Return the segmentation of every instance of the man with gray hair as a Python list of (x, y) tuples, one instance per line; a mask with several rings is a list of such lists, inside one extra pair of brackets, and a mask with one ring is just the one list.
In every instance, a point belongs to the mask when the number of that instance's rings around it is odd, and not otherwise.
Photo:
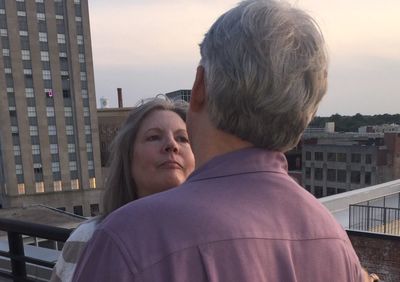
[(325, 208), (310, 194), (291, 179), (287, 172), (287, 163), (283, 153), (297, 144), (304, 130), (314, 115), (327, 87), (327, 58), (323, 36), (310, 16), (286, 3), (272, 0), (248, 0), (241, 3), (221, 16), (209, 30), (200, 46), (201, 60), (193, 87), (187, 121), (189, 135), (196, 162), (196, 169), (183, 185), (171, 190), (141, 199), (125, 206), (107, 217), (96, 232), (80, 260), (74, 277), (76, 281), (247, 281), (251, 282), (268, 281), (362, 281), (364, 272), (345, 232)]

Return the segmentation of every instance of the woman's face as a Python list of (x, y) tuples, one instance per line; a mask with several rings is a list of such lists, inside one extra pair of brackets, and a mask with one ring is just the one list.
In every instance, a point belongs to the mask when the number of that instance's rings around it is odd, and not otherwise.
[(141, 197), (166, 190), (179, 185), (185, 181), (188, 176), (194, 169), (194, 157), (189, 142), (185, 122), (174, 112), (166, 110), (155, 110), (148, 115), (142, 122), (138, 131), (134, 144), (132, 167), (132, 175), (136, 184), (138, 192), (138, 196)]

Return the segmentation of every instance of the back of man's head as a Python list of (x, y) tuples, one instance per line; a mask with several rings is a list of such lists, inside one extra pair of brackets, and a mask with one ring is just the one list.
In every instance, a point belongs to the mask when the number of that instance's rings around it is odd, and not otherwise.
[(282, 151), (286, 151), (295, 146), (304, 130), (317, 110), (318, 105), (327, 88), (327, 58), (323, 36), (314, 20), (304, 12), (285, 3), (272, 0), (248, 0), (241, 3), (221, 16), (209, 30), (200, 46), (201, 50), (201, 64), (205, 70), (205, 81), (208, 113), (212, 122), (216, 128), (236, 136), (259, 147)]

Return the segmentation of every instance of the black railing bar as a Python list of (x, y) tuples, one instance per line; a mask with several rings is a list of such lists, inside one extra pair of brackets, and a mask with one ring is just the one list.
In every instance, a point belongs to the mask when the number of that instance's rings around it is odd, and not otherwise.
[(41, 280), (29, 278), (16, 277), (11, 274), (11, 272), (9, 272), (9, 273), (2, 270), (0, 270), (0, 277), (2, 277), (10, 279), (10, 281), (30, 282), (41, 282), (46, 280)]
[(29, 263), (42, 266), (49, 268), (53, 268), (55, 264), (55, 262), (51, 262), (42, 260), (27, 256), (24, 256), (14, 255), (8, 252), (2, 251), (0, 251), (0, 256), (12, 259)]
[(0, 230), (19, 233), (21, 234), (28, 235), (34, 237), (38, 237), (58, 241), (66, 241), (73, 229), (69, 229), (40, 224), (4, 218), (0, 218)]

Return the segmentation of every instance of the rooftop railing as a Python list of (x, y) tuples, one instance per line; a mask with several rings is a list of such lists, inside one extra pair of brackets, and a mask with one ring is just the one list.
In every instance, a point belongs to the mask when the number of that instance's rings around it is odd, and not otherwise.
[(0, 230), (7, 232), (9, 251), (0, 251), (0, 256), (8, 258), (10, 262), (9, 271), (5, 270), (0, 270), (0, 277), (8, 278), (11, 281), (45, 281), (37, 277), (27, 274), (27, 264), (50, 269), (54, 267), (54, 262), (44, 260), (32, 257), (26, 255), (24, 250), (23, 237), (22, 235), (41, 238), (53, 241), (64, 242), (67, 240), (72, 230), (70, 229), (62, 228), (40, 224), (38, 224), (9, 219), (0, 218)]
[(400, 193), (397, 193), (378, 198), (349, 206), (349, 228), (352, 230), (356, 230), (380, 233), (395, 235), (400, 236)]

